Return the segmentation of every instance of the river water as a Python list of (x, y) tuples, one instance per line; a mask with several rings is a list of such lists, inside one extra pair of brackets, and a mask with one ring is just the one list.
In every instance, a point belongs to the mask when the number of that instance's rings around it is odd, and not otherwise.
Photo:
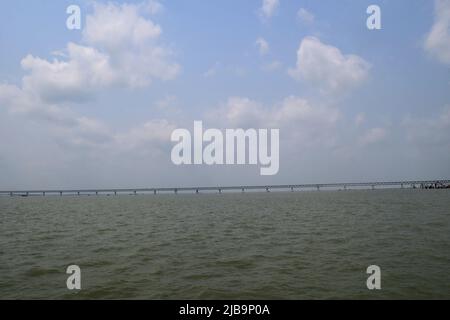
[[(113, 196), (94, 196), (0, 197), (0, 298), (63, 299), (351, 299), (383, 299), (450, 298), (450, 190), (394, 190), (368, 190), (292, 192)], [(69, 291), (66, 286), (66, 267), (73, 264), (81, 268), (81, 291)], [(378, 265), (381, 269), (381, 290), (368, 290), (366, 286), (368, 265)]]

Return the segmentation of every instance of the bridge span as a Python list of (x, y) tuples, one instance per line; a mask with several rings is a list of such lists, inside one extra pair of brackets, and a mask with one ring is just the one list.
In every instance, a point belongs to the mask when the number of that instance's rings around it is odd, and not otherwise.
[(0, 196), (24, 196), (39, 195), (43, 196), (50, 195), (57, 195), (61, 196), (66, 195), (114, 195), (125, 194), (129, 195), (146, 194), (172, 193), (187, 192), (199, 193), (203, 191), (210, 192), (236, 191), (240, 192), (251, 191), (264, 191), (269, 192), (272, 190), (286, 191), (307, 190), (335, 189), (346, 190), (353, 188), (367, 188), (371, 189), (382, 188), (408, 188), (431, 189), (450, 189), (450, 180), (412, 180), (410, 181), (394, 181), (362, 182), (332, 183), (306, 184), (268, 185), (248, 185), (197, 187), (175, 187), (153, 188), (122, 188), (90, 189), (74, 189), (58, 190), (54, 189), (44, 190), (20, 190), (0, 191)]

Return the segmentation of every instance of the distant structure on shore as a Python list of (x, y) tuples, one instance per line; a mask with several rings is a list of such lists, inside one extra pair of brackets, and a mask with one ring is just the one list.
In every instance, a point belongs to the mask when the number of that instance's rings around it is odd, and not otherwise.
[(24, 196), (39, 195), (43, 196), (50, 195), (57, 195), (61, 196), (66, 195), (114, 195), (125, 194), (130, 195), (145, 194), (172, 193), (177, 194), (180, 192), (194, 192), (197, 194), (202, 191), (211, 192), (236, 191), (240, 192), (251, 191), (264, 191), (269, 192), (272, 190), (286, 191), (311, 190), (331, 189), (344, 190), (351, 188), (359, 189), (364, 188), (369, 188), (373, 189), (380, 188), (393, 188), (434, 189), (450, 189), (450, 180), (426, 180), (424, 181), (401, 181), (379, 182), (362, 182), (315, 184), (276, 185), (247, 186), (243, 185), (239, 186), (192, 187), (155, 188), (138, 188), (116, 189), (118, 188), (104, 189), (44, 190), (28, 190), (0, 191), (0, 196)]

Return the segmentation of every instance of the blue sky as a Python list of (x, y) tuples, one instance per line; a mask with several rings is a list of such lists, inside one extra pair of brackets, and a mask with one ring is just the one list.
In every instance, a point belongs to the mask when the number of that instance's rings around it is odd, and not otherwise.
[[(289, 1), (285, 0), (223, 1), (167, 1), (108, 2), (102, 1), (13, 1), (2, 3), (0, 16), (0, 133), (8, 138), (0, 141), (0, 188), (16, 188), (199, 185), (250, 183), (295, 183), (375, 180), (448, 178), (450, 174), (450, 4), (449, 0), (427, 1)], [(280, 173), (271, 177), (260, 177), (258, 168), (250, 166), (234, 167), (174, 166), (170, 160), (170, 132), (175, 128), (192, 128), (193, 120), (203, 120), (205, 126), (223, 128), (250, 127), (275, 127), (280, 129)], [(67, 6), (72, 4), (81, 6), (82, 30), (68, 30), (65, 25)], [(368, 30), (366, 8), (373, 3), (381, 7), (382, 30)], [(119, 32), (104, 34), (102, 30), (120, 20), (125, 31), (135, 32), (139, 21), (146, 21), (134, 38)], [(102, 58), (112, 63), (99, 71)], [(270, 10), (263, 13), (264, 1)]]

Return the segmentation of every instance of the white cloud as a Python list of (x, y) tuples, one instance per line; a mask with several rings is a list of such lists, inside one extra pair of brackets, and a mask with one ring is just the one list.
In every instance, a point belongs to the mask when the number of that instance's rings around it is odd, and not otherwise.
[(169, 140), (171, 131), (175, 129), (175, 125), (170, 123), (166, 120), (152, 120), (123, 132), (119, 133), (114, 132), (109, 126), (98, 120), (93, 118), (78, 115), (70, 109), (66, 107), (41, 101), (29, 93), (11, 85), (0, 85), (0, 105), (7, 107), (11, 113), (20, 115), (47, 128), (56, 140), (60, 141), (67, 146), (100, 148), (101, 152), (108, 150), (112, 152), (121, 152), (141, 147), (145, 147), (147, 152), (152, 152), (156, 150), (166, 148)]
[(308, 100), (294, 96), (290, 96), (271, 106), (267, 106), (246, 97), (230, 97), (222, 108), (215, 110), (209, 114), (208, 121), (220, 128), (276, 128), (280, 129), (281, 137), (288, 140), (295, 141), (295, 145), (312, 146), (315, 144), (329, 144), (335, 137), (334, 129), (340, 117), (340, 112), (335, 108), (316, 105), (314, 107)]
[(450, 64), (450, 0), (435, 0), (435, 14), (434, 23), (429, 33), (426, 38), (424, 45), (425, 48), (430, 54), (443, 63)]
[(261, 16), (264, 18), (268, 18), (272, 17), (278, 8), (280, 4), (279, 0), (263, 0), (262, 3), (262, 5), (259, 11), (260, 11)]
[(160, 26), (155, 24), (149, 19), (144, 17), (142, 11), (143, 5), (117, 4), (109, 3), (107, 4), (94, 4), (94, 13), (86, 17), (86, 26), (83, 32), (83, 39), (81, 44), (69, 43), (64, 52), (57, 51), (52, 61), (29, 55), (22, 60), (22, 67), (29, 72), (23, 79), (22, 89), (35, 95), (48, 102), (69, 101), (79, 101), (87, 98), (94, 92), (99, 89), (116, 86), (140, 87), (149, 85), (153, 79), (170, 80), (177, 76), (180, 69), (179, 65), (170, 61), (171, 52), (158, 43), (162, 31)]
[(269, 52), (270, 48), (268, 43), (264, 38), (260, 37), (255, 42), (258, 47), (258, 48), (260, 55), (265, 55)]
[(31, 98), (30, 95), (26, 96), (24, 95), (22, 90), (16, 86), (7, 84), (0, 84), (0, 106), (8, 108), (10, 112), (15, 113), (25, 113), (34, 108), (36, 105)]
[(30, 55), (26, 56), (21, 62), (22, 68), (30, 73), (23, 77), (22, 90), (35, 94), (46, 101), (75, 100), (81, 100), (92, 93), (93, 90), (111, 85), (116, 82), (119, 75), (111, 66), (109, 57), (95, 49), (90, 47), (81, 46), (70, 42), (67, 47), (67, 51), (68, 57), (67, 61), (62, 61), (55, 58), (52, 62)]
[(306, 24), (310, 24), (314, 23), (315, 19), (315, 17), (312, 13), (307, 10), (303, 8), (300, 8), (297, 13), (297, 16), (300, 21)]
[(38, 99), (31, 93), (11, 85), (0, 85), (0, 104), (8, 108), (11, 113), (21, 115), (34, 122), (42, 124), (59, 139), (63, 138), (66, 142), (74, 145), (95, 146), (108, 142), (112, 139), (112, 132), (106, 125), (96, 119), (80, 116), (73, 112), (67, 107), (47, 103)]
[(302, 125), (306, 125), (319, 128), (323, 126), (331, 126), (335, 124), (339, 118), (340, 115), (337, 109), (329, 107), (313, 106), (308, 100), (294, 96), (289, 96), (282, 101), (281, 106), (272, 113), (271, 118), (274, 119), (275, 123), (282, 125), (288, 123), (295, 125), (293, 126)]
[(297, 62), (296, 67), (288, 70), (289, 75), (297, 80), (302, 80), (312, 85), (317, 86), (325, 92), (341, 93), (362, 83), (367, 77), (370, 66), (365, 60), (356, 55), (345, 55), (336, 47), (322, 43), (320, 40), (314, 37), (305, 37), (302, 41), (297, 52)]
[(230, 97), (227, 102), (225, 108), (224, 113), (224, 117), (220, 117), (229, 125), (239, 127), (259, 127), (265, 119), (265, 112), (266, 112), (260, 104), (248, 98), (242, 97)]
[(162, 31), (160, 26), (155, 24), (150, 20), (142, 16), (140, 6), (136, 5), (126, 4), (119, 5), (112, 3), (103, 4), (95, 3), (93, 14), (87, 16), (86, 21), (86, 26), (83, 31), (83, 39), (87, 44), (100, 47), (105, 49), (109, 52), (113, 52), (130, 46), (135, 47), (139, 47), (151, 40), (157, 39), (161, 35)]
[[(30, 55), (22, 59), (21, 66), (28, 73), (23, 77), (21, 86), (0, 84), (0, 104), (10, 112), (21, 115), (31, 121), (42, 125), (58, 140), (63, 144), (73, 146), (108, 148), (120, 150), (125, 146), (135, 146), (144, 141), (157, 142), (168, 130), (158, 130), (170, 126), (165, 122), (150, 122), (141, 127), (132, 128), (128, 133), (116, 133), (100, 120), (78, 115), (69, 108), (73, 102), (81, 102), (102, 88), (112, 88), (120, 86), (127, 86), (131, 87), (147, 85), (155, 78), (165, 80), (173, 78), (178, 72), (178, 65), (169, 61), (169, 52), (158, 44), (161, 28), (143, 16), (143, 9), (155, 13), (155, 3), (150, 2), (135, 5), (123, 4), (94, 4), (94, 13), (88, 16), (84, 31), (82, 44), (68, 43), (66, 50), (54, 52), (54, 57), (51, 61)], [(138, 133), (142, 134), (141, 139), (137, 138)]]
[(272, 120), (272, 126), (279, 128), (286, 140), (290, 140), (293, 145), (297, 148), (306, 147), (320, 148), (325, 147), (333, 147), (337, 139), (337, 129), (338, 121), (341, 117), (339, 110), (333, 107), (314, 104), (307, 100), (296, 96), (288, 96), (281, 103), (276, 105), (269, 116)]
[(170, 136), (173, 130), (176, 129), (176, 126), (164, 119), (155, 119), (147, 122), (140, 126), (134, 127), (127, 132), (118, 134), (114, 137), (117, 145), (121, 150), (140, 149), (144, 153), (155, 151), (155, 146), (158, 149), (166, 149), (170, 144)]
[(232, 97), (228, 99), (224, 112), (225, 117), (219, 117), (225, 120), (229, 125), (240, 127), (284, 127), (287, 125), (297, 126), (301, 124), (314, 126), (329, 125), (333, 125), (339, 119), (339, 113), (337, 109), (328, 107), (312, 106), (308, 100), (294, 96), (288, 96), (279, 103), (270, 108), (266, 108), (261, 104), (255, 101), (245, 97)]
[(86, 27), (83, 31), (83, 40), (90, 45), (105, 50), (111, 58), (111, 65), (122, 75), (126, 75), (124, 82), (131, 86), (141, 86), (148, 85), (152, 78), (164, 80), (170, 80), (177, 76), (180, 69), (179, 65), (169, 60), (171, 56), (171, 52), (163, 46), (159, 44), (159, 40), (162, 30), (160, 26), (153, 23), (150, 19), (143, 16), (142, 10), (140, 5), (136, 5), (124, 4), (120, 5), (108, 3), (109, 4), (98, 4), (94, 5), (94, 13), (86, 18)]

